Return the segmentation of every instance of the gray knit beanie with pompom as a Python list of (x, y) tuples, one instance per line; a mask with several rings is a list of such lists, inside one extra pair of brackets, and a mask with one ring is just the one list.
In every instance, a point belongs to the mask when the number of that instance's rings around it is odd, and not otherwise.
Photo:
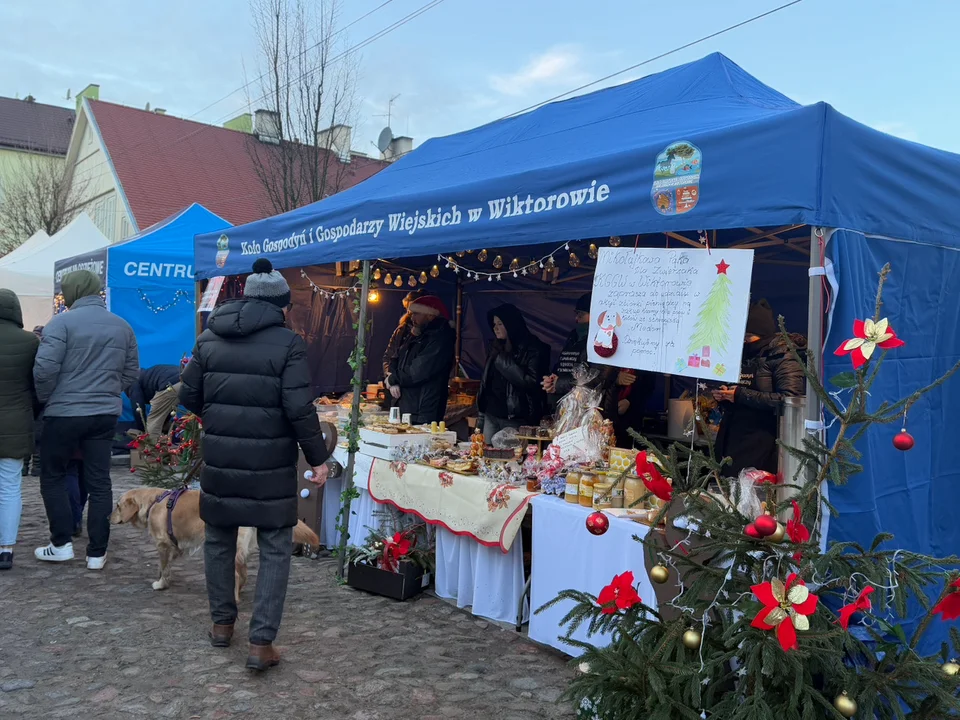
[(271, 262), (265, 258), (259, 258), (253, 264), (252, 273), (247, 277), (243, 293), (245, 297), (265, 301), (285, 309), (290, 303), (291, 295), (289, 285), (281, 274), (273, 269)]

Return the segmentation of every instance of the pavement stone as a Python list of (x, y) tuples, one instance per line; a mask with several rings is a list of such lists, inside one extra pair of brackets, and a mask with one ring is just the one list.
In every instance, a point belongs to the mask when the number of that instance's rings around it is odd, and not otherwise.
[[(246, 654), (245, 630), (251, 608), (258, 560), (252, 559), (233, 648), (214, 650), (205, 636), (209, 625), (201, 553), (178, 559), (171, 588), (160, 593), (150, 587), (158, 572), (157, 552), (145, 532), (126, 526), (113, 528), (106, 569), (97, 573), (84, 569), (84, 537), (75, 543), (76, 561), (54, 566), (40, 564), (32, 558), (32, 549), (47, 542), (47, 526), (36, 478), (24, 478), (24, 508), (14, 570), (0, 574), (0, 614), (3, 618), (3, 650), (0, 654), (0, 718), (112, 718), (151, 717), (198, 720), (256, 717), (371, 720), (507, 720), (511, 718), (571, 718), (574, 709), (556, 700), (574, 675), (566, 658), (496, 624), (479, 620), (429, 595), (404, 603), (356, 592), (335, 582), (335, 560), (294, 557), (283, 624), (277, 643), (283, 657), (281, 665), (260, 676), (244, 669)], [(136, 485), (136, 478), (118, 470), (114, 475), (115, 496)]]

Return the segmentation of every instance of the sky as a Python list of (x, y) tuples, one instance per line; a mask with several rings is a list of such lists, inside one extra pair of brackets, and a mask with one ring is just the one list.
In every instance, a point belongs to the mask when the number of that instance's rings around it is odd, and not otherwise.
[[(395, 95), (391, 124), (395, 135), (410, 135), (416, 142), (481, 125), (676, 48), (783, 4), (785, 0), (685, 0), (681, 3), (632, 0), (443, 0), (440, 4), (348, 56), (359, 68), (353, 148), (376, 155), (375, 140), (386, 123), (387, 102)], [(137, 107), (163, 107), (171, 114), (217, 124), (247, 110), (248, 99), (258, 93), (240, 87), (255, 74), (258, 60), (251, 13), (246, 0), (138, 0), (99, 0), (95, 2), (4, 0), (0, 5), (0, 97), (33, 96), (40, 102), (69, 106), (66, 96), (93, 82), (100, 85), (100, 99)], [(803, 104), (825, 101), (862, 123), (911, 140), (960, 153), (954, 118), (960, 102), (949, 81), (960, 61), (954, 30), (960, 23), (960, 3), (950, 0), (804, 0), (799, 4), (594, 86), (591, 90), (650, 74), (719, 51), (767, 84)], [(428, 0), (392, 0), (337, 37), (349, 50), (427, 4)], [(350, 23), (383, 4), (385, 0), (342, 0), (341, 23)]]

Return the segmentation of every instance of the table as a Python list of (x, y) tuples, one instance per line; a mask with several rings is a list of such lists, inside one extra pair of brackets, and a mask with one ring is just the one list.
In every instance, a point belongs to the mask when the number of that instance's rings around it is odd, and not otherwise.
[[(657, 605), (654, 590), (646, 570), (642, 543), (633, 540), (634, 535), (644, 538), (650, 528), (635, 521), (611, 517), (609, 530), (602, 536), (591, 535), (585, 528), (585, 520), (591, 509), (572, 504), (553, 496), (541, 495), (532, 499), (533, 517), (530, 605), (534, 612), (566, 589), (579, 590), (597, 596), (602, 588), (610, 583), (615, 575), (631, 570), (639, 584), (639, 595), (645, 604), (655, 609)], [(561, 641), (560, 637), (567, 632), (560, 622), (572, 606), (572, 602), (563, 602), (539, 614), (531, 614), (529, 626), (529, 638), (573, 656), (581, 655), (580, 650)], [(572, 638), (599, 646), (609, 644), (610, 638), (606, 635), (587, 636), (587, 626), (581, 626)]]
[[(380, 519), (375, 516), (377, 504), (370, 495), (367, 488), (374, 458), (356, 452), (354, 482), (360, 496), (351, 501), (351, 514), (348, 527), (350, 544), (363, 545), (369, 532), (368, 528), (378, 528)], [(344, 485), (344, 477), (329, 479), (323, 488), (323, 504), (320, 531), (321, 543), (329, 549), (337, 548), (340, 538), (336, 528), (338, 515), (341, 507), (341, 496)], [(334, 458), (346, 469), (348, 454), (347, 449), (338, 447), (333, 454)]]

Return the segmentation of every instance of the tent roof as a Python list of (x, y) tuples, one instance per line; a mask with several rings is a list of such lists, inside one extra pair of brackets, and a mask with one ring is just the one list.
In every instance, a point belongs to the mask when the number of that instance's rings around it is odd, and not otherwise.
[(0, 267), (5, 266), (22, 259), (36, 252), (50, 243), (51, 239), (44, 229), (40, 229), (13, 250), (0, 258)]
[[(759, 81), (721, 54), (713, 55), (639, 80), (554, 104), (458, 134), (431, 140), (379, 174), (335, 196), (294, 211), (234, 228), (218, 251), (219, 234), (197, 237), (197, 277), (247, 272), (256, 256), (267, 256), (279, 268), (355, 259), (420, 256), (479, 247), (501, 247), (620, 235), (805, 224), (845, 227), (927, 243), (960, 244), (951, 212), (960, 189), (960, 156), (901, 140), (853, 122), (824, 103), (803, 107)], [(662, 214), (653, 205), (654, 174), (668, 147), (682, 141), (699, 149), (699, 185), (693, 178), (697, 169), (669, 170), (677, 184), (694, 186), (698, 200), (693, 208), (681, 214)]]
[(22, 255), (10, 262), (0, 266), (0, 287), (12, 289), (20, 296), (39, 296), (50, 299), (51, 307), (54, 293), (54, 268), (57, 261), (66, 256), (89, 252), (108, 244), (107, 240), (86, 213), (81, 213), (64, 228), (58, 232), (47, 242), (38, 244), (35, 251)]

